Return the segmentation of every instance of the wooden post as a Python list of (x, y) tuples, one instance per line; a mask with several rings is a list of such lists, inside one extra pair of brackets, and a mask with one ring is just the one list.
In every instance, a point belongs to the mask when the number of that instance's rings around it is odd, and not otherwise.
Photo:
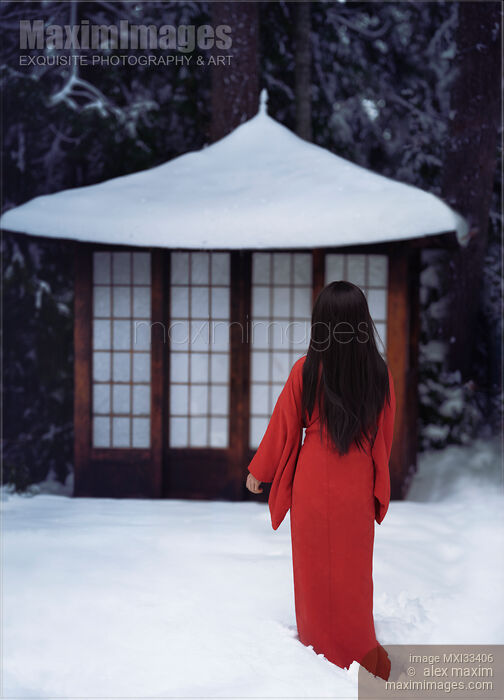
[(396, 414), (394, 436), (390, 464), (391, 488), (391, 499), (402, 499), (404, 495), (404, 484), (408, 474), (416, 468), (416, 429), (413, 435), (412, 430), (416, 424), (416, 402), (412, 402), (412, 381), (410, 344), (412, 340), (410, 310), (411, 290), (409, 284), (409, 259), (407, 246), (399, 243), (393, 246), (389, 258), (389, 275), (387, 321), (387, 361), (394, 380), (396, 399)]
[(151, 463), (150, 468), (152, 472), (149, 486), (152, 498), (161, 498), (163, 491), (163, 436), (166, 423), (164, 397), (164, 387), (167, 329), (165, 325), (165, 313), (163, 288), (164, 276), (164, 251), (152, 249), (151, 254), (152, 277), (151, 282), (152, 305), (151, 326), (151, 370), (152, 374), (151, 383)]
[(417, 467), (418, 433), (418, 381), (419, 359), (420, 325), (420, 297), (419, 293), (420, 281), (420, 261), (421, 253), (419, 249), (409, 248), (409, 272), (408, 276), (409, 286), (408, 292), (410, 317), (409, 330), (409, 366), (407, 380), (408, 454), (407, 464), (409, 470), (403, 475), (402, 490), (402, 498), (406, 496)]
[(230, 360), (231, 364), (230, 383), (230, 390), (232, 399), (229, 428), (230, 432), (231, 462), (230, 467), (234, 486), (233, 490), (236, 499), (243, 499), (245, 492), (245, 483), (249, 436), (249, 412), (250, 368), (249, 327), (251, 300), (251, 254), (243, 251), (233, 251), (231, 255), (231, 299)]
[(92, 350), (91, 337), (91, 295), (92, 261), (90, 249), (86, 244), (76, 243), (74, 251), (74, 266), (75, 274), (74, 297), (74, 452), (74, 496), (92, 496), (94, 489), (93, 477), (90, 467), (91, 429), (91, 355)]

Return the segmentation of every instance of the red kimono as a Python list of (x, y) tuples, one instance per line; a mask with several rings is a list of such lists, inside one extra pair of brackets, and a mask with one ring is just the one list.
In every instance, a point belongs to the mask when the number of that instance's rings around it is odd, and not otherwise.
[[(376, 639), (373, 615), (373, 592), (372, 565), (375, 521), (381, 523), (388, 509), (390, 498), (389, 460), (393, 435), (395, 412), (395, 396), (392, 376), (389, 369), (391, 403), (386, 402), (379, 417), (378, 430), (372, 449), (365, 454), (354, 445), (344, 457), (321, 442), (318, 410), (316, 404), (310, 421), (306, 425), (301, 415), (302, 369), (305, 357), (301, 357), (293, 366), (287, 381), (278, 399), (265, 434), (249, 467), (249, 471), (261, 482), (272, 482), (269, 499), (269, 505), (273, 529), (277, 529), (290, 508), (296, 622), (300, 641), (342, 668), (348, 668), (354, 659), (376, 676), (388, 679), (390, 671), (390, 660), (385, 650)], [(307, 430), (302, 444), (302, 432), (304, 426)]]

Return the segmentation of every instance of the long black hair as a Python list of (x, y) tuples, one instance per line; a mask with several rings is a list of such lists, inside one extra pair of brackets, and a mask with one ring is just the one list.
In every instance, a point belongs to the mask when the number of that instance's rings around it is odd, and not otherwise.
[(321, 437), (325, 429), (327, 437), (342, 456), (346, 454), (354, 442), (362, 450), (366, 449), (366, 441), (372, 444), (375, 436), (378, 418), (386, 400), (390, 403), (390, 391), (387, 365), (378, 350), (376, 342), (376, 329), (370, 314), (365, 295), (359, 287), (347, 281), (335, 281), (323, 288), (317, 297), (312, 311), (310, 344), (303, 368), (303, 386), (302, 399), (303, 415), (311, 416), (317, 399), (319, 410)]

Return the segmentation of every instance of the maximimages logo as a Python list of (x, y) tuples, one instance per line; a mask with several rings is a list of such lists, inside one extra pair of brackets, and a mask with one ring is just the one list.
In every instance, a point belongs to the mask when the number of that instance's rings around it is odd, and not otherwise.
[(215, 48), (228, 51), (232, 46), (231, 27), (227, 25), (218, 25), (214, 27), (210, 25), (163, 25), (158, 27), (154, 25), (136, 25), (122, 19), (118, 24), (104, 25), (90, 24), (88, 20), (83, 20), (79, 25), (46, 25), (43, 20), (20, 20), (19, 27), (20, 50), (122, 50), (135, 49), (156, 50), (170, 50), (185, 53), (190, 53), (196, 50), (207, 50)]

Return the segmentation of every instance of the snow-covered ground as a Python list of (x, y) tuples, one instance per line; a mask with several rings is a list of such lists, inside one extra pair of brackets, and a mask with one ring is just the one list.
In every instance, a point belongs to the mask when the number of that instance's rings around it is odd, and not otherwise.
[[(251, 503), (74, 499), (52, 492), (28, 497), (8, 494), (3, 488), (3, 697), (192, 697), (356, 697), (358, 666), (355, 662), (348, 671), (336, 667), (296, 640), (288, 517), (277, 532), (272, 531), (266, 505)], [(504, 502), (501, 446), (497, 440), (421, 455), (419, 471), (406, 502), (392, 502), (384, 522), (376, 528), (374, 571), (375, 616), (378, 639), (383, 643), (504, 643), (502, 592), (504, 588)]]

